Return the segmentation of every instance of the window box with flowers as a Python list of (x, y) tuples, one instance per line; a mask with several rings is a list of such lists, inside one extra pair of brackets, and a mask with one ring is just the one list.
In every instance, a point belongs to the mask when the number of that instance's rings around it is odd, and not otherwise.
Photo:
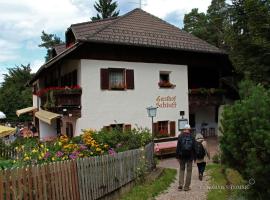
[(160, 88), (175, 88), (176, 85), (173, 84), (168, 81), (160, 81), (158, 84)]

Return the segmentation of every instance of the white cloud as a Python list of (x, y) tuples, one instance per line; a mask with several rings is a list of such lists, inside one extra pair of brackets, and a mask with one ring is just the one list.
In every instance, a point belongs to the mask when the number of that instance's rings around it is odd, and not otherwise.
[(30, 64), (31, 69), (32, 71), (30, 72), (34, 73), (37, 72), (40, 67), (44, 64), (44, 59), (40, 59), (40, 61), (38, 58), (37, 60), (33, 60)]
[(198, 8), (200, 12), (205, 12), (210, 4), (212, 0), (144, 0), (143, 2), (147, 4), (142, 8), (148, 12), (161, 18), (165, 18), (166, 16), (172, 12), (177, 12), (181, 13), (181, 14), (190, 12), (192, 8)]

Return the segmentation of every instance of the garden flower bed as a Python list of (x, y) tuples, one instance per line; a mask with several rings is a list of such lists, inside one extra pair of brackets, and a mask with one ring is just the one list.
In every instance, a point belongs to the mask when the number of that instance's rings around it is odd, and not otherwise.
[(82, 135), (72, 138), (68, 138), (67, 136), (63, 135), (53, 141), (43, 142), (38, 141), (38, 139), (28, 138), (24, 139), (20, 138), (12, 144), (17, 152), (17, 156), (14, 160), (9, 162), (7, 165), (8, 169), (10, 166), (10, 162), (12, 162), (12, 167), (17, 167), (25, 165), (32, 165), (51, 162), (58, 161), (68, 160), (87, 157), (104, 155), (108, 154), (113, 156), (115, 153), (138, 148), (144, 146), (151, 141), (151, 135), (148, 130), (140, 129), (134, 129), (130, 131), (125, 132), (121, 132), (117, 130), (108, 131), (104, 130), (99, 131), (95, 131), (91, 129), (86, 129), (88, 130), (84, 130)]

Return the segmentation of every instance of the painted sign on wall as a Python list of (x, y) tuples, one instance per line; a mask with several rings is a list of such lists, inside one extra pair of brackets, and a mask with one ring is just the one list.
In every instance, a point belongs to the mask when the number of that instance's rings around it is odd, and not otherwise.
[(156, 106), (159, 108), (176, 108), (176, 96), (158, 96), (156, 99)]

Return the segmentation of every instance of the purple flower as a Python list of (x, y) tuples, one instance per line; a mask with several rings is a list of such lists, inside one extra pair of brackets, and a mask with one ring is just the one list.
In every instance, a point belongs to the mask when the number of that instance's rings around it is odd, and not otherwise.
[(63, 152), (59, 151), (56, 152), (56, 157), (61, 157), (65, 154)]
[(77, 157), (77, 155), (75, 154), (70, 154), (69, 157), (71, 159), (76, 159)]
[(87, 148), (87, 146), (81, 144), (79, 148), (81, 149), (79, 150), (86, 150)]
[(51, 152), (46, 152), (44, 156), (45, 159), (49, 158), (51, 154), (49, 153)]
[(108, 151), (109, 155), (110, 155), (114, 156), (116, 153), (113, 148), (110, 148)]

